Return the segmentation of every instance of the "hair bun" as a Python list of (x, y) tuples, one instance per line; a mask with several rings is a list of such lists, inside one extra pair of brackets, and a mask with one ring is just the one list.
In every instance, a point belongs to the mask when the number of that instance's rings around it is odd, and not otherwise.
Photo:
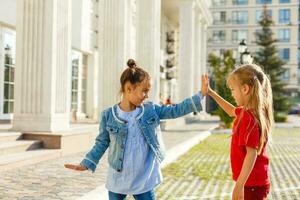
[(130, 58), (127, 62), (127, 66), (130, 68), (132, 68), (136, 66), (136, 64), (135, 60), (131, 59)]

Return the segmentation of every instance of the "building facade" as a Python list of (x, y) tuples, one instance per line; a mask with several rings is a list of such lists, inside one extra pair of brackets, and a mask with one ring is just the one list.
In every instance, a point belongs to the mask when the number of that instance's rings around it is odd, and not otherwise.
[(133, 58), (151, 74), (153, 83), (150, 100), (157, 102), (171, 96), (174, 102), (182, 100), (200, 89), (200, 74), (206, 70), (206, 31), (211, 19), (208, 2), (199, 0), (181, 0), (177, 1), (165, 0), (127, 0), (123, 1), (113, 0), (30, 0), (10, 1), (0, 0), (0, 120), (12, 120), (14, 130), (25, 131), (42, 131), (53, 132), (69, 129), (71, 113), (76, 113), (77, 118), (89, 118), (97, 120), (101, 111), (119, 101), (119, 80), (121, 72), (125, 69), (127, 59)]
[(272, 29), (274, 36), (278, 41), (276, 44), (278, 48), (278, 54), (280, 58), (287, 62), (284, 66), (287, 70), (281, 79), (287, 84), (286, 91), (292, 96), (297, 96), (300, 91), (299, 82), (300, 84), (300, 73), (299, 69), (300, 55), (299, 14), (299, 0), (235, 0), (231, 1), (227, 0), (212, 0), (211, 12), (213, 16), (213, 24), (209, 27), (208, 46), (208, 51), (219, 55), (222, 50), (229, 49), (234, 49), (234, 55), (239, 61), (239, 56), (237, 51), (238, 45), (243, 39), (246, 41), (248, 48), (251, 53), (255, 53), (259, 48), (255, 42), (255, 32), (260, 29), (258, 22), (261, 18), (263, 7), (266, 4), (268, 12), (274, 22)]

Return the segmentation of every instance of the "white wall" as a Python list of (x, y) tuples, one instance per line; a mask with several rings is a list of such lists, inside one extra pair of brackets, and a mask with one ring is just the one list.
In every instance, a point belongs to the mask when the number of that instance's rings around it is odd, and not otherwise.
[(72, 47), (77, 49), (81, 49), (81, 24), (82, 6), (82, 0), (72, 0)]
[[(89, 10), (85, 8), (87, 13), (83, 13), (83, 6), (88, 7), (90, 2), (85, 0), (85, 4), (83, 5), (83, 0), (72, 0), (72, 47), (79, 50), (84, 51), (89, 51), (90, 45), (89, 43), (90, 41), (89, 31), (90, 27), (89, 28), (90, 22), (86, 19), (89, 18), (89, 17), (88, 12), (89, 14)], [(2, 23), (10, 25), (14, 27), (16, 27), (16, 8), (17, 0), (0, 0), (0, 23)]]
[(92, 20), (91, 15), (92, 1), (90, 0), (72, 0), (72, 48), (85, 52), (90, 52), (92, 51), (92, 47), (91, 43), (92, 37), (91, 33), (92, 27)]
[(6, 24), (8, 24), (15, 27), (16, 25), (16, 0), (0, 0), (0, 22), (2, 22)]

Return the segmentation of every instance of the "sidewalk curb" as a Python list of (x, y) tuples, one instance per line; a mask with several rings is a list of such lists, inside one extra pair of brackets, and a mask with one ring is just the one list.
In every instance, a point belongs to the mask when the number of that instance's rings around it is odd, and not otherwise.
[[(171, 163), (175, 161), (182, 155), (189, 151), (191, 148), (211, 135), (211, 130), (215, 129), (213, 128), (212, 128), (207, 131), (201, 131), (200, 133), (186, 141), (175, 146), (166, 151), (166, 157), (164, 160), (161, 165), (162, 168)], [(108, 197), (108, 192), (105, 186), (106, 185), (102, 185), (100, 186), (81, 197), (76, 199), (77, 200), (100, 200), (98, 199), (105, 200), (109, 200)]]

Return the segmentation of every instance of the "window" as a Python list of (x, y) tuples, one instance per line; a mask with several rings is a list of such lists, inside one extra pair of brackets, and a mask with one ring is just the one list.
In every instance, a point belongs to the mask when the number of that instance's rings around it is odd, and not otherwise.
[(243, 39), (247, 41), (248, 31), (246, 30), (232, 30), (232, 42), (237, 43), (238, 43), (243, 40)]
[[(263, 16), (262, 17), (263, 11), (264, 10), (257, 10), (256, 13), (256, 21), (257, 23), (261, 20)], [(267, 10), (268, 17), (269, 15), (272, 19), (272, 10)]]
[(87, 88), (87, 69), (88, 61), (87, 63), (88, 58), (87, 58), (88, 56), (87, 55), (83, 55), (82, 68), (82, 72), (81, 77), (82, 81), (81, 94), (81, 111), (84, 113), (86, 113), (86, 104)]
[(248, 12), (246, 11), (236, 11), (232, 12), (232, 23), (235, 24), (247, 24), (248, 22)]
[(213, 0), (212, 3), (215, 7), (216, 6), (225, 5), (225, 3), (226, 5), (225, 0)]
[(279, 3), (290, 3), (290, 0), (279, 0)]
[(256, 3), (259, 4), (271, 4), (272, 2), (272, 0), (256, 0)]
[(298, 22), (300, 25), (300, 8), (299, 6), (298, 13)]
[(280, 9), (279, 12), (279, 23), (289, 23), (290, 21), (290, 9)]
[(3, 113), (6, 114), (13, 113), (14, 105), (14, 81), (15, 61), (15, 52), (16, 52), (15, 48), (16, 42), (16, 38), (15, 33), (8, 31), (4, 31), (4, 86)]
[(71, 102), (71, 111), (75, 110), (79, 113), (85, 113), (86, 111), (86, 106), (87, 86), (87, 78), (88, 60), (88, 56), (78, 51), (73, 50), (72, 53), (72, 75)]
[(286, 82), (288, 82), (290, 78), (290, 69), (286, 69), (284, 73), (282, 75), (282, 80)]
[(71, 109), (77, 110), (78, 106), (78, 81), (79, 69), (80, 57), (80, 53), (73, 51), (72, 54), (72, 81), (71, 98)]
[(247, 5), (248, 4), (248, 0), (233, 0), (233, 5)]
[(262, 29), (256, 29), (254, 34), (255, 36), (255, 41), (257, 42), (259, 38), (258, 35), (258, 34), (262, 33)]
[(226, 12), (224, 11), (220, 11), (222, 12), (214, 12), (213, 14), (214, 24), (222, 24), (226, 23)]
[(288, 48), (283, 48), (278, 50), (278, 54), (281, 59), (285, 61), (289, 61), (290, 57), (290, 49)]
[(278, 34), (278, 41), (281, 42), (289, 42), (290, 40), (290, 29), (279, 29)]
[(224, 42), (225, 40), (226, 35), (225, 34), (225, 30), (219, 30), (217, 31), (213, 31), (213, 42), (216, 43)]

